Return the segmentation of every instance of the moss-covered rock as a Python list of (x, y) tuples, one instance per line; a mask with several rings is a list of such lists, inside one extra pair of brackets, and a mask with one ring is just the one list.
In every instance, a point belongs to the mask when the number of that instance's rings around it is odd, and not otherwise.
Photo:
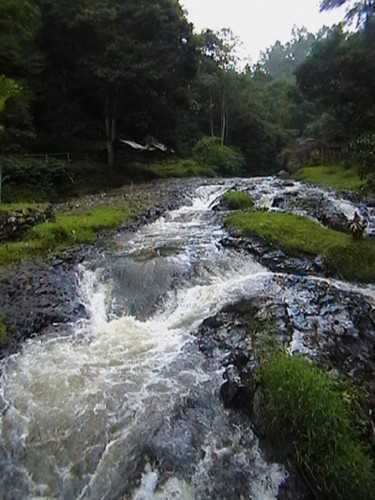
[(224, 204), (230, 210), (238, 210), (245, 209), (253, 207), (253, 201), (250, 195), (244, 191), (240, 191), (232, 190), (227, 192), (224, 196), (222, 200)]

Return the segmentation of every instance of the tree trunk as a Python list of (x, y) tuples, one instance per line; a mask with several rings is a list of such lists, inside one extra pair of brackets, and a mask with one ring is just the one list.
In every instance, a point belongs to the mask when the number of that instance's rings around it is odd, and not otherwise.
[(226, 121), (227, 118), (226, 113), (226, 95), (224, 90), (223, 95), (222, 104), (221, 123), (221, 146), (223, 146), (225, 141), (226, 129), (227, 124)]
[(107, 164), (110, 172), (112, 172), (114, 167), (114, 144), (116, 137), (116, 106), (117, 102), (116, 95), (112, 95), (112, 105), (110, 105), (110, 100), (107, 94), (105, 106), (105, 130), (106, 134), (107, 156)]
[(110, 117), (106, 115), (105, 118), (106, 139), (107, 153), (107, 164), (110, 171), (112, 171), (114, 166), (114, 150), (113, 129), (112, 130), (113, 121)]
[(213, 114), (213, 110), (214, 106), (211, 91), (209, 97), (210, 97), (209, 110), (210, 129), (211, 137), (214, 137), (214, 133)]

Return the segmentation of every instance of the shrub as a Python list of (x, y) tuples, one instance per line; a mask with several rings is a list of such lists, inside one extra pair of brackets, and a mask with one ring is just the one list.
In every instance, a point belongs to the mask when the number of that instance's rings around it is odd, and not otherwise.
[(182, 178), (199, 176), (204, 177), (211, 177), (215, 176), (215, 172), (213, 168), (198, 163), (192, 159), (179, 159), (179, 160), (170, 162), (166, 162), (158, 165), (153, 165), (147, 170), (151, 170), (154, 174), (154, 177), (168, 178), (173, 177), (178, 177)]
[(62, 161), (51, 158), (46, 159), (25, 158), (10, 156), (5, 158), (4, 163), (4, 176), (9, 177), (4, 185), (4, 199), (7, 201), (18, 201), (26, 199), (30, 201), (45, 201), (58, 198), (60, 194), (72, 187), (71, 175), (69, 171), (70, 167), (66, 161)]
[(226, 203), (230, 211), (231, 210), (236, 210), (250, 208), (253, 206), (253, 201), (249, 194), (243, 191), (236, 191), (232, 190), (234, 191), (229, 191), (224, 195), (223, 199)]
[(362, 439), (364, 423), (358, 414), (358, 406), (353, 395), (340, 383), (316, 365), (301, 357), (292, 357), (282, 353), (276, 353), (265, 359), (259, 368), (259, 376), (262, 384), (269, 432), (273, 435), (277, 435), (288, 451), (293, 461), (316, 486), (319, 492), (318, 497), (338, 499), (364, 500), (372, 498), (375, 485), (374, 474), (374, 462)]
[(243, 169), (245, 163), (244, 158), (241, 152), (235, 148), (227, 146), (222, 146), (219, 139), (215, 137), (204, 137), (197, 142), (193, 149), (193, 158), (201, 165), (215, 170), (218, 174), (225, 175), (239, 175)]

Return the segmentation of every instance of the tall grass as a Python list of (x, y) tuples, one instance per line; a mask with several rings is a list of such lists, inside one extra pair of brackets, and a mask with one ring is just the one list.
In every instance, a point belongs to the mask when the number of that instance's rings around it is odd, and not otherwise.
[(265, 359), (259, 368), (259, 375), (263, 390), (268, 426), (271, 435), (279, 436), (280, 444), (284, 443), (290, 457), (303, 472), (308, 479), (317, 486), (318, 497), (336, 499), (365, 500), (373, 498), (375, 483), (373, 458), (362, 440), (363, 422), (356, 411), (353, 396), (329, 374), (302, 357), (292, 357), (282, 353), (276, 353)]

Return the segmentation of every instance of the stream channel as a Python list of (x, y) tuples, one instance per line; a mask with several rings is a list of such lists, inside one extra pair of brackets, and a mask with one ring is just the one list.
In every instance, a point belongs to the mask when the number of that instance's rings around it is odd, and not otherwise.
[[(54, 333), (27, 341), (20, 352), (2, 361), (0, 395), (0, 497), (6, 500), (30, 498), (93, 499), (267, 499), (275, 498), (288, 473), (281, 464), (268, 462), (246, 415), (224, 407), (220, 400), (223, 351), (207, 358), (200, 350), (194, 334), (204, 320), (216, 314), (225, 306), (243, 298), (270, 297), (286, 303), (295, 331), (290, 340), (290, 350), (310, 350), (303, 342), (304, 319), (298, 310), (309, 308), (311, 297), (331, 288), (343, 294), (353, 294), (373, 307), (374, 289), (317, 276), (304, 277), (273, 272), (246, 253), (219, 244), (227, 234), (222, 223), (223, 212), (211, 210), (222, 195), (235, 185), (250, 192), (257, 206), (271, 206), (276, 195), (286, 197), (304, 188), (301, 184), (272, 178), (204, 182), (195, 190), (188, 205), (166, 213), (155, 222), (142, 227), (137, 232), (117, 234), (115, 249), (100, 259), (86, 262), (79, 267), (79, 292), (89, 317), (67, 327), (55, 329)], [(329, 197), (350, 216), (356, 208), (351, 202), (337, 199), (330, 192)], [(324, 320), (330, 328), (337, 319), (333, 313)], [(341, 302), (340, 321), (350, 321)], [(316, 321), (322, 321), (321, 311), (316, 311)]]

